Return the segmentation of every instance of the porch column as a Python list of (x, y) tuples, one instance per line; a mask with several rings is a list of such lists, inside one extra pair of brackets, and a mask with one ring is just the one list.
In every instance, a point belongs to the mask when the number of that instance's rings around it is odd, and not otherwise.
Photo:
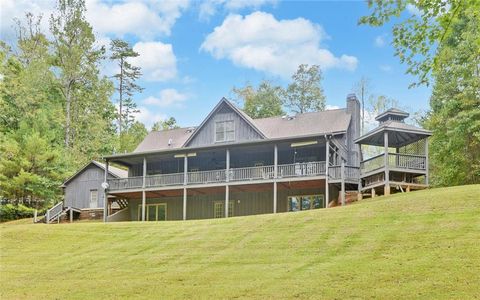
[(425, 183), (428, 187), (429, 183), (429, 162), (428, 145), (428, 138), (425, 138), (425, 168), (426, 172), (425, 179)]
[(229, 187), (228, 183), (225, 187), (225, 218), (228, 218), (229, 208)]
[(273, 213), (277, 213), (277, 187), (278, 167), (278, 147), (276, 143), (274, 146), (274, 173), (273, 192)]
[(183, 220), (186, 220), (187, 206), (187, 190), (185, 186), (183, 189)]
[(389, 144), (388, 139), (388, 131), (385, 131), (384, 134), (384, 158), (385, 172), (385, 176), (384, 195), (390, 195), (390, 191), (389, 174), (389, 166), (388, 147)]
[(226, 182), (229, 182), (230, 176), (230, 152), (228, 148), (226, 150)]
[(345, 206), (345, 163), (343, 159), (342, 158), (341, 165), (341, 205), (344, 206)]
[(187, 154), (185, 154), (184, 161), (184, 177), (183, 200), (183, 220), (186, 220), (187, 218), (187, 189), (186, 187), (188, 183), (188, 158)]
[(142, 194), (142, 221), (145, 221), (146, 219), (146, 194), (145, 190), (146, 184), (146, 176), (147, 166), (146, 157), (144, 157), (143, 160), (143, 167)]
[(330, 144), (328, 139), (325, 135), (326, 141), (326, 148), (325, 171), (325, 208), (328, 208), (329, 204), (329, 150)]
[[(108, 212), (108, 206), (107, 208), (108, 202), (108, 188), (104, 189), (104, 212), (103, 210), (104, 216), (104, 222), (107, 222)], [(104, 181), (106, 184), (108, 177), (109, 161), (107, 160), (106, 159), (105, 168), (104, 177)]]

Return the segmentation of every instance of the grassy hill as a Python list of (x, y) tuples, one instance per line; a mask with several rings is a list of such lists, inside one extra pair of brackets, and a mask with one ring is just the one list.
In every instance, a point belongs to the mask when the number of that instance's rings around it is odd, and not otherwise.
[(463, 298), (480, 298), (480, 185), (467, 186), (429, 190), (365, 200), (350, 206), (303, 212), (233, 218), (229, 219), (154, 223), (85, 223), (52, 225), (15, 223), (0, 225), (0, 299), (67, 298), (87, 299), (149, 298), (345, 298)]

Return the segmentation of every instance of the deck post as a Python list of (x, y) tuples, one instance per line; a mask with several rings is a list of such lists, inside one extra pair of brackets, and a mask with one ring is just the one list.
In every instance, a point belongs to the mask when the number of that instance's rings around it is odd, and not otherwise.
[(230, 176), (230, 152), (228, 148), (226, 150), (226, 182), (229, 182)]
[(184, 184), (183, 193), (183, 220), (186, 220), (187, 218), (187, 189), (186, 187), (188, 183), (188, 158), (187, 154), (185, 154), (184, 159), (184, 179), (183, 186)]
[[(108, 218), (108, 189), (104, 189), (104, 212), (103, 210), (104, 218), (104, 222), (107, 222)], [(109, 166), (109, 161), (107, 160), (106, 159), (105, 163), (104, 182), (107, 183)]]
[(390, 195), (390, 191), (389, 174), (389, 160), (388, 147), (389, 143), (388, 138), (388, 131), (385, 131), (384, 134), (384, 156), (385, 178), (384, 191), (384, 195)]
[(185, 186), (183, 189), (183, 220), (186, 220), (187, 218), (187, 190)]
[(425, 138), (425, 168), (426, 172), (425, 179), (425, 183), (428, 187), (429, 183), (429, 162), (428, 145), (428, 138)]
[(71, 206), (70, 208), (69, 215), (70, 223), (74, 222), (73, 221), (73, 211)]
[(146, 184), (146, 176), (147, 166), (146, 157), (144, 157), (143, 160), (143, 169), (142, 188), (142, 221), (145, 221), (146, 219), (146, 194), (145, 190)]
[(345, 163), (343, 159), (342, 158), (341, 165), (341, 205), (344, 206), (345, 206)]
[(374, 188), (372, 188), (371, 191), (371, 198), (374, 198), (376, 196), (376, 192)]
[(273, 189), (273, 213), (277, 213), (277, 188), (278, 168), (278, 147), (276, 143), (274, 146), (274, 170)]
[(329, 150), (330, 144), (328, 139), (325, 135), (326, 143), (326, 151), (325, 156), (326, 154), (325, 163), (325, 208), (328, 208), (329, 206), (329, 162)]
[(228, 218), (229, 210), (229, 187), (228, 183), (225, 187), (225, 218)]

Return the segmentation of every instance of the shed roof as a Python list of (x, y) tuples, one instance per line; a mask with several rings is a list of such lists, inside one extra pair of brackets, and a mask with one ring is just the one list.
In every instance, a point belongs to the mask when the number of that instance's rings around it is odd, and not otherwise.
[[(79, 170), (71, 176), (65, 181), (63, 183), (60, 187), (65, 187), (68, 183), (79, 175), (90, 166), (93, 165), (104, 170), (105, 170), (105, 164), (99, 162), (94, 160), (92, 160)], [(128, 171), (118, 168), (111, 166), (109, 166), (109, 174), (117, 178), (124, 178), (128, 177)]]

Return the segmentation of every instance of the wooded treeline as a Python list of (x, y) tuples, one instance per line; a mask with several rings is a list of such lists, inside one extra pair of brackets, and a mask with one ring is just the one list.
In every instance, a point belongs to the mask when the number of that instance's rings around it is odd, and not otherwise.
[[(132, 151), (147, 133), (145, 126), (134, 119), (132, 115), (136, 108), (131, 96), (142, 89), (135, 82), (141, 75), (139, 68), (130, 65), (124, 58), (136, 55), (127, 44), (118, 40), (112, 42), (112, 57), (106, 57), (106, 48), (98, 46), (92, 28), (85, 18), (85, 1), (60, 0), (54, 13), (50, 16), (37, 16), (27, 13), (24, 19), (16, 21), (17, 40), (15, 44), (9, 45), (2, 41), (0, 47), (0, 199), (6, 199), (15, 204), (21, 203), (39, 208), (60, 200), (62, 181), (91, 159), (100, 159), (103, 155), (115, 152)], [(100, 65), (109, 59), (121, 62), (119, 74), (109, 74), (110, 78), (100, 73)], [(40, 28), (41, 17), (49, 17), (49, 32), (42, 32)], [(121, 99), (119, 109), (111, 101), (114, 95)]]

